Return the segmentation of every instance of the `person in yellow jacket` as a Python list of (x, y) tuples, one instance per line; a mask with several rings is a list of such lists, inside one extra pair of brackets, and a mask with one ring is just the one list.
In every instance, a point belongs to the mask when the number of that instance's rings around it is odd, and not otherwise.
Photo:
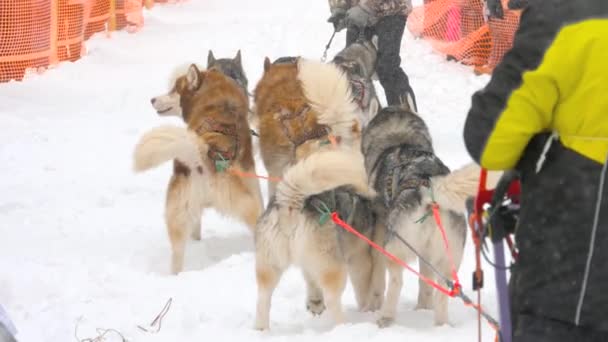
[(469, 153), (481, 166), (490, 170), (517, 169), (522, 184), (521, 209), (516, 234), (520, 257), (511, 272), (510, 287), (514, 342), (574, 341), (608, 341), (608, 198), (607, 194), (608, 122), (608, 0), (529, 0), (523, 12), (513, 46), (494, 71), (486, 87), (474, 94), (464, 129), (465, 144)]

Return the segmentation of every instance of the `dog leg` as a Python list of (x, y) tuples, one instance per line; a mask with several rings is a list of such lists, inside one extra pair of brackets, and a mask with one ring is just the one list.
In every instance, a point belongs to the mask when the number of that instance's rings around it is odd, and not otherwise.
[(269, 319), (272, 295), (279, 281), (283, 271), (276, 267), (256, 262), (256, 279), (258, 288), (257, 309), (256, 307), (255, 330), (265, 330), (269, 329)]
[[(424, 281), (421, 279), (419, 279), (419, 288), (417, 305), (415, 309), (418, 310), (428, 310), (433, 309), (433, 293), (434, 289)], [(435, 277), (430, 267), (423, 262), (419, 261), (420, 269), (420, 273), (425, 277), (429, 279), (434, 279)]]
[(183, 270), (184, 256), (187, 239), (190, 229), (194, 223), (195, 219), (191, 212), (192, 204), (188, 195), (190, 185), (190, 178), (173, 175), (171, 179), (167, 193), (166, 201), (165, 218), (172, 250), (172, 255), (171, 272), (176, 275)]
[(306, 306), (307, 310), (314, 315), (321, 315), (325, 311), (326, 307), (325, 305), (322, 291), (314, 280), (312, 276), (306, 271), (302, 269), (303, 276), (305, 280), (307, 288), (307, 293)]
[(194, 240), (199, 241), (202, 239), (201, 232), (201, 217), (199, 216), (194, 222), (191, 229), (191, 238)]
[[(448, 323), (448, 301), (449, 297), (439, 291), (434, 291), (433, 298), (434, 322), (435, 326), (440, 326)], [(445, 276), (449, 278), (451, 273), (451, 269), (450, 262), (447, 257), (442, 257), (439, 263), (435, 265), (441, 273)], [(456, 266), (458, 270), (458, 263)]]
[(185, 223), (170, 219), (168, 223), (168, 229), (172, 250), (172, 261), (171, 270), (174, 275), (180, 273), (183, 269), (184, 258), (186, 242), (187, 238), (186, 229), (187, 225)]
[[(445, 225), (449, 243), (451, 247), (452, 259), (454, 263), (455, 270), (457, 273), (460, 268), (463, 257), (467, 229), (466, 224), (466, 220), (463, 218), (457, 218), (457, 219), (442, 212), (442, 218)], [(435, 290), (433, 307), (434, 311), (434, 321), (435, 325), (440, 326), (445, 324), (449, 324), (448, 311), (448, 307), (449, 297), (441, 292)], [(452, 267), (449, 257), (443, 257), (436, 267), (446, 277), (451, 278)]]
[(391, 261), (388, 264), (389, 282), (386, 297), (381, 309), (381, 318), (377, 321), (378, 327), (386, 327), (391, 325), (394, 321), (401, 290), (403, 285), (403, 281), (402, 276), (403, 270), (401, 266)]
[(246, 225), (250, 232), (255, 232), (257, 221), (263, 210), (263, 204), (260, 196), (252, 192), (259, 189), (253, 189), (249, 187), (242, 186), (238, 191), (232, 190), (231, 203), (225, 206), (231, 209), (231, 214), (234, 214), (240, 221)]
[(258, 217), (261, 215), (262, 211), (260, 205), (255, 201), (248, 201), (247, 206), (243, 208), (244, 212), (241, 213), (243, 219), (252, 233), (253, 231), (254, 233)]
[(319, 282), (328, 309), (336, 324), (340, 324), (344, 322), (344, 316), (342, 308), (341, 298), (346, 285), (347, 275), (347, 271), (338, 266), (336, 267), (331, 267), (326, 269), (320, 273)]
[[(367, 302), (367, 311), (375, 311), (380, 309), (383, 303), (386, 284), (386, 257), (376, 250), (371, 250), (372, 260), (372, 271), (369, 295)], [(384, 246), (386, 227), (382, 224), (378, 223), (375, 228), (373, 237), (373, 241), (380, 246)]]
[(268, 198), (272, 198), (276, 191), (277, 183), (272, 181), (268, 181), (267, 186), (268, 194)]
[(437, 327), (448, 323), (448, 301), (449, 297), (439, 291), (434, 291), (434, 323)]
[(367, 250), (363, 250), (358, 253), (356, 253), (349, 258), (348, 267), (349, 276), (351, 280), (355, 294), (358, 307), (360, 311), (367, 311), (369, 306), (368, 303), (368, 299), (370, 296), (370, 283), (372, 279), (373, 265), (371, 253)]

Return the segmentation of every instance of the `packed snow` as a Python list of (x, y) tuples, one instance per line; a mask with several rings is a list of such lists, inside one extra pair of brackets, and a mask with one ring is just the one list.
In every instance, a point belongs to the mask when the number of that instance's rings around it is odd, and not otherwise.
[[(396, 324), (383, 330), (375, 325), (376, 313), (358, 313), (350, 284), (343, 297), (348, 323), (334, 327), (328, 313), (313, 318), (305, 309), (305, 287), (299, 271), (291, 268), (283, 277), (273, 297), (270, 332), (253, 331), (256, 295), (252, 236), (244, 225), (210, 211), (202, 218), (202, 242), (189, 242), (184, 272), (177, 276), (169, 275), (170, 248), (163, 219), (165, 191), (171, 171), (170, 165), (136, 176), (132, 171), (132, 152), (136, 141), (145, 130), (165, 122), (179, 123), (178, 119), (157, 117), (149, 98), (167, 91), (169, 76), (176, 65), (193, 62), (205, 65), (208, 49), (213, 49), (216, 57), (233, 57), (240, 48), (251, 91), (263, 73), (263, 57), (276, 58), (290, 54), (319, 59), (332, 32), (326, 0), (304, 1), (195, 0), (159, 6), (145, 12), (145, 26), (136, 34), (121, 32), (94, 35), (87, 43), (88, 54), (75, 63), (65, 63), (40, 75), (29, 76), (25, 81), (0, 84), (0, 301), (17, 327), (19, 342), (68, 341), (83, 339), (98, 336), (97, 328), (118, 330), (130, 341), (354, 341), (471, 341), (477, 339), (477, 314), (458, 300), (450, 300), (450, 326), (434, 327), (432, 311), (414, 311), (419, 281), (407, 271)], [(471, 68), (451, 62), (433, 52), (428, 42), (415, 39), (406, 31), (402, 48), (403, 66), (416, 93), (420, 111), (430, 127), (438, 155), (453, 169), (469, 161), (462, 139), (462, 129), (472, 93), (487, 83), (487, 76), (475, 77)], [(465, 290), (471, 295), (471, 276), (474, 266), (473, 245), (468, 235), (464, 263), (459, 272)], [(482, 302), (493, 315), (497, 312), (492, 269), (486, 265), (486, 284)], [(147, 327), (171, 297), (172, 303), (157, 333), (143, 331), (136, 326)], [(338, 33), (329, 52), (330, 58), (344, 46), (345, 32)], [(483, 323), (483, 340), (492, 340), (495, 334)], [(107, 334), (107, 341), (120, 341), (117, 335)], [(258, 157), (257, 167), (260, 174), (266, 174)], [(385, 104), (381, 86), (377, 88)]]

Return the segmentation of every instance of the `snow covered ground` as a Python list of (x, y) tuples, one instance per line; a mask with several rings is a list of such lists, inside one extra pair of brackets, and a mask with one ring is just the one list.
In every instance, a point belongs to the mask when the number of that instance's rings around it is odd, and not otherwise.
[[(305, 311), (303, 282), (297, 269), (286, 273), (275, 293), (271, 315), (271, 331), (263, 333), (252, 330), (256, 297), (251, 236), (243, 225), (209, 212), (203, 217), (203, 240), (189, 244), (186, 259), (186, 271), (178, 276), (168, 275), (170, 250), (163, 221), (164, 192), (170, 173), (170, 165), (136, 177), (131, 170), (131, 155), (135, 141), (145, 129), (174, 119), (158, 118), (148, 99), (167, 90), (168, 77), (174, 66), (188, 61), (205, 64), (208, 48), (218, 57), (231, 57), (241, 48), (251, 90), (262, 74), (264, 56), (300, 55), (319, 59), (333, 29), (325, 21), (329, 13), (326, 0), (302, 1), (192, 0), (181, 4), (158, 6), (146, 13), (145, 27), (135, 35), (120, 31), (108, 39), (102, 34), (88, 41), (88, 55), (75, 63), (68, 63), (21, 83), (0, 84), (0, 303), (6, 308), (18, 329), (20, 342), (72, 341), (78, 320), (78, 336), (82, 339), (96, 336), (95, 328), (119, 329), (129, 341), (306, 341), (310, 340), (355, 341), (467, 341), (476, 339), (476, 313), (456, 300), (450, 301), (451, 326), (434, 327), (430, 311), (414, 311), (418, 282), (407, 272), (396, 326), (382, 330), (375, 327), (375, 313), (357, 313), (351, 286), (344, 295), (348, 324), (332, 328), (329, 315), (313, 318)], [(469, 161), (460, 136), (472, 93), (487, 81), (487, 77), (475, 77), (470, 68), (450, 63), (432, 52), (429, 45), (406, 34), (404, 40), (403, 65), (418, 96), (419, 108), (431, 128), (438, 154), (452, 168)], [(158, 334), (145, 333), (136, 327), (149, 324), (170, 297), (174, 300)], [(468, 293), (474, 261), (470, 236), (460, 274)], [(492, 272), (487, 266), (484, 302), (492, 313), (496, 312)], [(343, 48), (344, 32), (337, 35), (328, 57)], [(493, 333), (484, 325), (484, 340), (491, 340)]]

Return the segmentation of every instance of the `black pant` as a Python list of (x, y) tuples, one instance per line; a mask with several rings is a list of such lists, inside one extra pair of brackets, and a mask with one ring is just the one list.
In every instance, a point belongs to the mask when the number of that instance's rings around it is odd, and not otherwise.
[[(376, 70), (380, 83), (384, 89), (388, 105), (397, 105), (406, 100), (405, 96), (409, 93), (416, 104), (414, 93), (409, 83), (409, 79), (401, 67), (400, 49), (406, 22), (406, 17), (402, 15), (393, 15), (381, 18), (373, 27), (366, 28), (363, 33), (367, 39), (371, 39), (375, 34), (378, 38), (378, 49)], [(353, 27), (347, 28), (346, 44), (349, 45), (357, 40), (361, 33), (359, 28)]]
[(603, 342), (608, 341), (608, 332), (592, 330), (585, 327), (575, 326), (574, 324), (523, 314), (515, 316), (513, 335), (512, 342)]

